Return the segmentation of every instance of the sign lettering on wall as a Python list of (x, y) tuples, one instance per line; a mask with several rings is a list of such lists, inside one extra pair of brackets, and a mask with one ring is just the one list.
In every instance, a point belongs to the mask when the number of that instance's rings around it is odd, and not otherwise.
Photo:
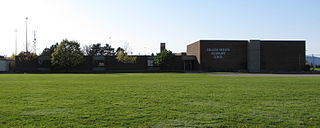
[(207, 48), (207, 52), (210, 52), (211, 56), (212, 54), (213, 59), (223, 59), (226, 54), (231, 51), (230, 48)]

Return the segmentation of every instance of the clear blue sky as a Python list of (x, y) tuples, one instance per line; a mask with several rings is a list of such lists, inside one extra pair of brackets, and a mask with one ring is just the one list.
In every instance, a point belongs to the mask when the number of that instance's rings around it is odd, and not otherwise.
[[(76, 40), (83, 45), (94, 43), (108, 43), (110, 36), (114, 47), (123, 46), (124, 42), (128, 42), (131, 47), (134, 54), (149, 54), (159, 52), (159, 42), (166, 42), (168, 49), (174, 52), (182, 52), (186, 51), (186, 45), (201, 39), (305, 39), (307, 42), (307, 54), (320, 53), (320, 0), (157, 0), (64, 0), (49, 0), (44, 2), (40, 0), (8, 0), (0, 2), (0, 14), (4, 15), (0, 23), (1, 27), (0, 34), (5, 36), (0, 36), (1, 41), (0, 55), (11, 55), (14, 51), (14, 29), (18, 29), (18, 51), (24, 50), (25, 37), (24, 33), (25, 29), (25, 17), (29, 16), (30, 32), (36, 29), (38, 42), (37, 49), (38, 54), (44, 48), (65, 38)], [(29, 33), (28, 37), (31, 43), (33, 35)], [(16, 4), (23, 2), (21, 6)]]

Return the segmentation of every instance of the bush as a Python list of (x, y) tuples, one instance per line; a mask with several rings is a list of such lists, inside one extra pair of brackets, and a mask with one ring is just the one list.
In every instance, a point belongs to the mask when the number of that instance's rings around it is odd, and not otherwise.
[(304, 71), (311, 71), (312, 66), (310, 64), (306, 64), (304, 67)]

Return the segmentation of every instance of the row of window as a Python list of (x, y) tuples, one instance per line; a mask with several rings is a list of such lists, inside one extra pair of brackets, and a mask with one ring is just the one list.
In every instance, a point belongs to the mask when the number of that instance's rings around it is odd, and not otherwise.
[[(105, 61), (103, 60), (96, 60), (95, 63), (95, 67), (105, 67)], [(152, 67), (156, 65), (154, 65), (154, 60), (147, 60), (147, 65), (148, 67)]]
[[(95, 67), (105, 67), (105, 61), (103, 60), (96, 60), (95, 62), (94, 60)], [(37, 62), (41, 65), (45, 66), (49, 66), (50, 65), (50, 61), (46, 61), (40, 60)], [(147, 60), (147, 65), (148, 67), (152, 67), (155, 66), (154, 61), (155, 60)]]

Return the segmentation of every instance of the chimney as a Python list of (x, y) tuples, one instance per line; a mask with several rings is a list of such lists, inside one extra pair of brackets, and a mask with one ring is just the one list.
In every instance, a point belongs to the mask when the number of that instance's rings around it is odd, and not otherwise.
[(161, 51), (167, 49), (165, 47), (165, 43), (160, 43), (160, 53)]

